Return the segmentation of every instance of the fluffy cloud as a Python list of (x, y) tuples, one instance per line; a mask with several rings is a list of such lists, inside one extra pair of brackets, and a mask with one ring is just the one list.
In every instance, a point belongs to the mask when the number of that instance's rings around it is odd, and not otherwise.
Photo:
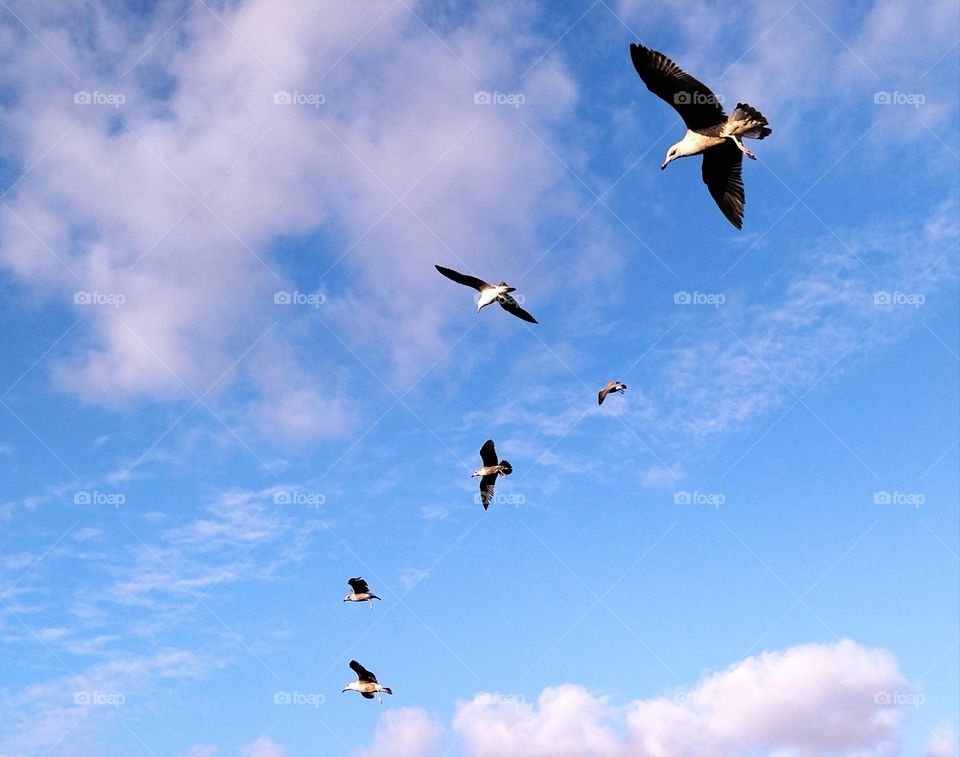
[[(83, 323), (54, 370), (59, 386), (95, 403), (218, 394), (245, 375), (261, 397), (250, 418), (265, 433), (305, 441), (344, 431), (343, 382), (327, 358), (319, 369), (308, 350), (288, 350), (307, 336), (297, 321), (322, 318), (333, 332), (377, 350), (378, 372), (410, 381), (420, 375), (427, 355), (442, 352), (443, 300), (456, 294), (448, 287), (438, 299), (426, 273), (437, 259), (472, 268), (483, 255), (489, 268), (533, 237), (535, 211), (562, 172), (522, 121), (545, 125), (571, 109), (577, 91), (560, 65), (544, 60), (524, 81), (525, 109), (474, 104), (475, 91), (504, 89), (522, 73), (529, 40), (512, 34), (512, 12), (490, 10), (436, 32), (423, 24), (419, 3), (336, 1), (308, 11), (294, 1), (252, 0), (217, 11), (197, 3), (188, 12), (168, 6), (134, 22), (100, 7), (89, 13), (90, 34), (81, 41), (68, 34), (75, 17), (13, 2), (26, 25), (45, 41), (46, 48), (19, 27), (4, 28), (6, 49), (16, 51), (17, 66), (8, 69), (17, 103), (0, 114), (14, 162), (24, 170), (0, 208), (0, 264), (48, 302), (70, 305), (76, 291), (123, 298), (122, 305), (75, 305), (74, 313)], [(291, 280), (275, 240), (302, 238), (319, 230), (319, 265), (307, 279)], [(277, 307), (272, 298), (277, 290), (311, 292), (320, 287), (327, 293), (322, 316), (313, 308)], [(276, 370), (246, 367), (260, 349), (280, 351), (294, 367), (293, 380), (279, 380)], [(77, 91), (123, 99), (119, 105), (74, 103)], [(288, 92), (294, 103), (276, 104), (277, 92)], [(325, 333), (334, 354), (344, 354), (337, 341)], [(114, 58), (105, 70), (101, 58), (108, 51)]]
[(863, 755), (891, 755), (897, 752), (902, 713), (898, 706), (875, 703), (885, 694), (909, 690), (891, 654), (846, 640), (831, 645), (811, 644), (750, 657), (720, 673), (707, 676), (692, 688), (669, 697), (637, 701), (621, 707), (574, 684), (544, 689), (535, 705), (482, 695), (460, 705), (452, 725), (471, 755), (523, 754), (536, 755), (641, 755), (645, 757), (692, 757), (705, 754), (747, 754), (755, 751), (780, 755), (808, 755), (838, 752)]
[(442, 728), (429, 714), (417, 708), (405, 707), (386, 712), (381, 718), (376, 728), (373, 741), (369, 747), (359, 752), (362, 757), (373, 757), (377, 755), (388, 754), (400, 757), (418, 757), (436, 753), (442, 732)]

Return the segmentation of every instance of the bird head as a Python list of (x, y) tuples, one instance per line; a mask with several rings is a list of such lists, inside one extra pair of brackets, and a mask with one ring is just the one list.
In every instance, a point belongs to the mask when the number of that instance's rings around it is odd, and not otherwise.
[(668, 164), (675, 159), (682, 156), (682, 154), (679, 149), (678, 145), (673, 145), (667, 152), (663, 163), (661, 166), (661, 170), (665, 169)]

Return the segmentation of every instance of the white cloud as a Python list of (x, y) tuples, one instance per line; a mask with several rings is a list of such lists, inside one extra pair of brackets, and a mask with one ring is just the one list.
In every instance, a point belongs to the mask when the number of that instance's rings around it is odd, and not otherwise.
[(909, 690), (891, 654), (846, 640), (833, 644), (809, 644), (746, 659), (721, 672), (707, 676), (690, 689), (670, 696), (616, 706), (609, 697), (595, 695), (581, 686), (569, 684), (545, 689), (534, 704), (481, 695), (459, 704), (453, 726), (471, 755), (523, 754), (536, 755), (641, 755), (648, 757), (690, 757), (707, 754), (737, 755), (757, 752), (793, 756), (835, 753), (866, 755), (892, 755), (897, 753), (903, 711), (895, 705), (876, 705), (877, 693)]
[(261, 737), (241, 751), (241, 754), (245, 754), (251, 757), (287, 757), (288, 753), (286, 749), (280, 745), (266, 737)]
[[(478, 267), (481, 254), (492, 269), (534, 237), (535, 209), (563, 172), (520, 121), (549, 122), (570, 111), (577, 91), (560, 64), (545, 61), (524, 82), (525, 110), (473, 104), (477, 90), (504, 90), (522, 71), (521, 54), (533, 41), (514, 35), (508, 12), (479, 12), (476, 18), (442, 32), (443, 43), (418, 20), (419, 3), (333, 1), (309, 14), (293, 1), (253, 0), (224, 9), (216, 19), (209, 7), (199, 3), (164, 37), (176, 17), (159, 13), (132, 31), (103, 9), (90, 13), (93, 30), (81, 45), (65, 33), (72, 18), (19, 4), (25, 23), (49, 41), (76, 78), (30, 38), (16, 39), (18, 107), (0, 116), (20, 164), (31, 167), (8, 196), (0, 220), (4, 240), (0, 264), (51, 301), (69, 304), (75, 291), (123, 294), (122, 306), (74, 306), (84, 324), (53, 371), (59, 386), (92, 402), (119, 403), (146, 397), (166, 399), (201, 394), (219, 380), (213, 395), (227, 391), (237, 376), (249, 376), (262, 398), (250, 415), (266, 434), (303, 442), (348, 429), (345, 388), (330, 368), (308, 369), (304, 359), (291, 379), (235, 361), (276, 318), (323, 319), (337, 332), (376, 351), (379, 372), (412, 381), (447, 344), (440, 336), (453, 288), (439, 286), (430, 267), (438, 261)], [(323, 228), (329, 253), (311, 276), (297, 281), (269, 245), (278, 236), (294, 237)], [(278, 310), (271, 297), (277, 289), (313, 291), (322, 272), (332, 264), (341, 289), (329, 292), (323, 315)], [(120, 108), (73, 104), (76, 89), (125, 93)], [(279, 91), (324, 95), (323, 106), (276, 105), (273, 96)], [(104, 75), (98, 56), (108, 48), (116, 54), (114, 76)], [(149, 87), (166, 75), (172, 84), (159, 100)], [(279, 330), (281, 345), (305, 337)]]
[(948, 723), (942, 723), (935, 731), (932, 735), (925, 749), (925, 757), (952, 757), (957, 754), (956, 748), (957, 738), (952, 726)]
[(403, 707), (388, 711), (382, 715), (375, 730), (373, 742), (365, 749), (359, 751), (360, 757), (371, 757), (388, 754), (400, 757), (422, 757), (438, 753), (440, 740), (443, 730), (433, 717), (423, 710), (410, 707)]

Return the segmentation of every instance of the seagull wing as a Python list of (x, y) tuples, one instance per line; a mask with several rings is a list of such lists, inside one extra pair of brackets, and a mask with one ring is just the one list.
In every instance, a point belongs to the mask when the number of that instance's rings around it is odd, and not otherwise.
[(598, 394), (598, 404), (602, 405), (607, 395), (611, 390), (611, 385), (609, 384), (603, 388)]
[(359, 681), (364, 682), (371, 682), (376, 683), (377, 681), (376, 676), (372, 673), (364, 668), (360, 663), (353, 659), (349, 664), (350, 668), (357, 674)]
[(631, 55), (635, 68), (648, 89), (673, 107), (680, 115), (689, 130), (700, 130), (722, 123), (726, 118), (723, 108), (711, 90), (701, 82), (685, 72), (670, 59), (664, 55), (641, 45), (631, 44)]
[(741, 229), (745, 202), (744, 187), (742, 179), (742, 154), (736, 144), (728, 140), (724, 144), (706, 151), (703, 155), (702, 168), (702, 177), (712, 196), (725, 216), (736, 228)]
[(348, 583), (356, 594), (360, 594), (367, 593), (369, 590), (368, 583), (360, 577), (348, 579)]
[(479, 452), (484, 466), (493, 466), (497, 465), (499, 461), (495, 450), (495, 446), (493, 440), (488, 439), (482, 446)]
[(495, 474), (481, 477), (479, 486), (481, 501), (485, 510), (487, 510), (493, 499), (496, 480), (498, 476)]
[(502, 308), (513, 315), (526, 321), (534, 324), (538, 323), (533, 316), (519, 306), (515, 299), (508, 294), (500, 294), (497, 299)]
[(457, 283), (468, 286), (480, 291), (491, 287), (490, 284), (478, 278), (457, 272), (451, 269), (443, 267), (439, 265), (434, 266), (441, 274)]

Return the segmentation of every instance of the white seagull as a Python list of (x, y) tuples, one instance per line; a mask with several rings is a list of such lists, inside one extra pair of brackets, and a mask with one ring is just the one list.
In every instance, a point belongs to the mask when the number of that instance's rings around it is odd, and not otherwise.
[(376, 695), (382, 705), (382, 697), (381, 692), (392, 695), (392, 689), (379, 685), (376, 677), (373, 673), (365, 669), (360, 663), (355, 660), (351, 660), (349, 664), (350, 668), (357, 674), (358, 680), (347, 684), (341, 693), (351, 690), (358, 691), (365, 699), (373, 699)]
[(380, 600), (380, 598), (370, 592), (367, 582), (361, 577), (356, 577), (348, 580), (348, 583), (351, 587), (353, 591), (344, 598), (343, 602), (358, 602), (369, 601), (371, 611), (373, 608), (372, 599)]
[(495, 485), (498, 475), (506, 476), (512, 473), (512, 467), (508, 460), (498, 461), (493, 440), (488, 439), (483, 445), (479, 452), (483, 465), (473, 473), (470, 477), (480, 477), (479, 487), (481, 502), (485, 510), (488, 508), (493, 498)]
[(675, 158), (703, 154), (702, 177), (712, 196), (727, 219), (738, 229), (742, 228), (743, 211), (745, 201), (742, 177), (742, 155), (756, 160), (755, 155), (743, 145), (741, 138), (763, 139), (772, 132), (765, 117), (750, 105), (740, 102), (728, 118), (721, 103), (710, 89), (678, 67), (673, 61), (661, 53), (636, 44), (631, 44), (631, 55), (635, 68), (648, 89), (672, 106), (679, 113), (687, 128), (684, 138), (668, 149), (661, 171)]
[(441, 274), (458, 283), (475, 289), (481, 293), (477, 303), (477, 311), (496, 301), (504, 310), (521, 319), (534, 324), (538, 323), (534, 317), (519, 306), (516, 301), (509, 293), (515, 291), (516, 287), (511, 287), (502, 281), (498, 284), (494, 285), (472, 276), (467, 275), (439, 265), (434, 266)]
[(618, 381), (610, 381), (598, 394), (598, 404), (602, 405), (605, 399), (610, 392), (622, 393), (627, 389), (626, 385)]

